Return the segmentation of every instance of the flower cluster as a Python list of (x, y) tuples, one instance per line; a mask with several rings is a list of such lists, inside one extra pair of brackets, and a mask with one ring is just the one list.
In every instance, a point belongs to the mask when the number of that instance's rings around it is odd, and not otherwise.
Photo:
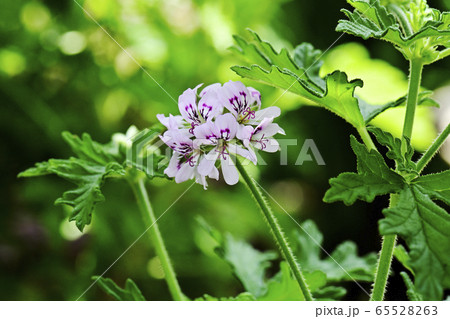
[(278, 124), (273, 123), (273, 118), (280, 116), (280, 108), (273, 106), (261, 109), (261, 94), (253, 88), (244, 86), (241, 82), (234, 82), (230, 81), (222, 85), (218, 83), (207, 86), (198, 95), (197, 90), (203, 85), (201, 84), (193, 89), (188, 89), (179, 97), (178, 104), (181, 115), (167, 117), (162, 114), (157, 115), (158, 120), (168, 129), (161, 137), (162, 141), (174, 151), (165, 173), (170, 177), (174, 177), (176, 182), (180, 183), (193, 178), (206, 189), (207, 185), (206, 178), (219, 179), (219, 166), (221, 169), (225, 182), (230, 185), (236, 184), (240, 178), (233, 157), (239, 155), (257, 164), (256, 150), (262, 150), (268, 152), (276, 152), (279, 148), (279, 143), (272, 137), (278, 133), (285, 134)]

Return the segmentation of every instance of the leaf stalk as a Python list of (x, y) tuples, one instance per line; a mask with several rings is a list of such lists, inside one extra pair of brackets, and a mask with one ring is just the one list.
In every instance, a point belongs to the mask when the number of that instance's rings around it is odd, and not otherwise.
[(447, 126), (436, 139), (433, 143), (422, 156), (417, 163), (417, 171), (420, 173), (428, 164), (444, 143), (450, 133), (450, 122)]

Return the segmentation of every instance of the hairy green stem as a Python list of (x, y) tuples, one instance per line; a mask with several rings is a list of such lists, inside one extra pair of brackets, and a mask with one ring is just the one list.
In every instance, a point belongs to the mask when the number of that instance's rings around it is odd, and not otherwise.
[(138, 202), (142, 215), (144, 221), (147, 227), (155, 249), (160, 261), (165, 274), (165, 279), (168, 285), (172, 298), (176, 301), (181, 301), (186, 299), (181, 290), (174, 270), (157, 223), (148, 195), (143, 178), (137, 178), (135, 181), (129, 181)]
[(292, 251), (284, 234), (279, 224), (268, 203), (265, 199), (261, 190), (256, 183), (250, 176), (239, 159), (236, 160), (236, 165), (241, 175), (260, 208), (264, 218), (270, 229), (281, 252), (291, 269), (300, 287), (301, 292), (305, 300), (312, 301), (313, 299), (312, 295), (307, 285), (299, 264), (296, 261)]
[(382, 245), (375, 275), (375, 279), (372, 292), (370, 299), (372, 301), (383, 301), (386, 289), (388, 279), (390, 271), (391, 264), (397, 237), (396, 235), (387, 235), (383, 236)]
[[(423, 63), (420, 58), (410, 59), (410, 68), (408, 92), (406, 110), (403, 129), (403, 142), (408, 143), (407, 139), (411, 139), (414, 121), (421, 81), (423, 67)], [(397, 238), (397, 235), (387, 235), (383, 237), (382, 247), (379, 256), (372, 293), (370, 300), (373, 301), (382, 301), (384, 298), (395, 246)], [(389, 207), (395, 206), (397, 199), (397, 195), (391, 194)]]
[[(396, 235), (389, 235), (383, 237), (382, 246), (379, 257), (375, 274), (375, 280), (372, 292), (370, 299), (372, 301), (383, 301), (385, 292), (387, 281), (389, 274), (394, 250), (397, 237)], [(376, 150), (376, 147), (371, 138), (365, 127), (358, 130), (359, 134), (364, 143), (369, 150)], [(396, 196), (397, 195), (391, 194), (390, 201), (390, 207), (395, 206)]]
[(406, 108), (406, 112), (404, 120), (403, 133), (403, 137), (410, 139), (412, 135), (412, 131), (413, 127), (415, 112), (417, 104), (422, 74), (423, 67), (423, 63), (421, 59), (411, 59), (410, 62), (410, 69), (409, 84), (407, 100)]
[(417, 163), (417, 171), (420, 173), (428, 164), (433, 157), (439, 150), (441, 146), (442, 146), (449, 135), (450, 133), (450, 122), (447, 126), (436, 139), (433, 143), (422, 156)]

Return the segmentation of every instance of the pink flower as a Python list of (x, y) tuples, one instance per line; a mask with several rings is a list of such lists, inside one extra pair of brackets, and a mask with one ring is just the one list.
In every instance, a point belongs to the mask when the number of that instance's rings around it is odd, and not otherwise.
[(199, 85), (193, 89), (188, 89), (180, 95), (178, 104), (181, 115), (165, 117), (162, 113), (157, 115), (158, 119), (168, 130), (159, 138), (172, 149), (173, 153), (165, 173), (179, 183), (191, 179), (207, 187), (207, 178), (219, 179), (219, 167), (222, 172), (225, 182), (230, 185), (236, 184), (240, 178), (234, 160), (239, 156), (248, 159), (256, 164), (257, 160), (255, 151), (260, 150), (271, 152), (276, 152), (279, 148), (279, 144), (273, 137), (276, 133), (285, 134), (278, 124), (273, 123), (273, 118), (280, 116), (280, 109), (274, 106), (261, 109), (261, 95), (257, 90), (245, 86), (240, 82), (229, 81), (223, 85), (217, 83), (207, 86), (198, 94)]
[(256, 163), (256, 157), (252, 157), (252, 155), (249, 151), (238, 145), (234, 142), (238, 125), (234, 116), (228, 113), (226, 114), (217, 116), (215, 122), (210, 121), (195, 128), (194, 133), (197, 145), (212, 146), (212, 147), (199, 163), (198, 172), (203, 176), (208, 176), (215, 168), (215, 162), (219, 159), (225, 182), (230, 185), (233, 185), (237, 183), (239, 179), (239, 175), (232, 159), (230, 155), (239, 155), (249, 159)]
[(199, 125), (206, 122), (208, 120), (212, 120), (216, 116), (221, 113), (222, 107), (218, 99), (215, 87), (211, 86), (206, 87), (203, 91), (199, 101), (197, 101), (197, 91), (201, 84), (193, 89), (188, 89), (179, 97), (178, 104), (181, 115), (191, 126), (190, 132), (192, 133), (194, 128)]

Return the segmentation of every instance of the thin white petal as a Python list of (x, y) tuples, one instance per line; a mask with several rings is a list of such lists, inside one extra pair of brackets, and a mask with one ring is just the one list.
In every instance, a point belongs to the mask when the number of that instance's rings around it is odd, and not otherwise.
[(226, 159), (221, 158), (221, 167), (225, 182), (229, 185), (233, 185), (239, 182), (239, 174), (235, 165), (230, 156), (227, 156)]
[(199, 174), (205, 176), (209, 175), (212, 171), (219, 155), (215, 148), (208, 153), (209, 154), (204, 155), (199, 164), (197, 170)]
[(175, 177), (175, 182), (177, 183), (181, 183), (190, 179), (194, 176), (194, 173), (195, 167), (190, 165), (189, 163), (185, 163), (181, 165), (181, 166)]
[(257, 124), (261, 122), (264, 118), (274, 118), (280, 116), (281, 112), (280, 108), (275, 106), (270, 106), (272, 107), (268, 107), (255, 112), (255, 118), (249, 121), (250, 124)]

